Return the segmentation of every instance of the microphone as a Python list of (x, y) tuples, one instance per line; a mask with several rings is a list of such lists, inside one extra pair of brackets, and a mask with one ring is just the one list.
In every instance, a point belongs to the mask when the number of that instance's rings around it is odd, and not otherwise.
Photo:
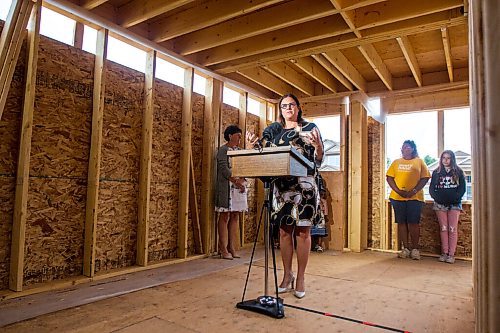
[(254, 145), (260, 149), (264, 148), (264, 141), (267, 143), (271, 142), (274, 138), (277, 135), (281, 132), (283, 128), (282, 124), (278, 122), (275, 122), (270, 125), (264, 129), (263, 133), (262, 138), (257, 140), (258, 141)]

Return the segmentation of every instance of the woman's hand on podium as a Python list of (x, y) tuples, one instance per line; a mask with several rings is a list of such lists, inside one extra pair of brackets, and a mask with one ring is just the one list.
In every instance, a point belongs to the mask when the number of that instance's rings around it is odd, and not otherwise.
[(247, 142), (248, 142), (254, 147), (259, 145), (259, 137), (254, 134), (248, 131), (246, 131), (246, 138)]

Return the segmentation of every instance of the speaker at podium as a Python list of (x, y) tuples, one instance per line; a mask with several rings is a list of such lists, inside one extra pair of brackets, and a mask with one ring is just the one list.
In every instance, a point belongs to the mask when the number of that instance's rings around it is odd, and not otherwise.
[[(278, 297), (278, 289), (274, 241), (271, 236), (271, 227), (280, 227), (271, 225), (272, 188), (274, 181), (280, 177), (301, 177), (306, 176), (314, 167), (313, 163), (308, 160), (294, 148), (290, 146), (282, 146), (278, 147), (269, 147), (258, 150), (253, 149), (229, 151), (227, 156), (231, 159), (232, 171), (232, 177), (258, 178), (264, 183), (264, 202), (261, 208), (259, 220), (257, 226), (257, 233), (254, 242), (241, 302), (236, 303), (237, 308), (243, 309), (267, 315), (276, 318), (284, 318), (284, 310), (283, 299)], [(264, 254), (264, 294), (255, 299), (245, 300), (245, 296), (259, 233), (263, 220), (265, 249)], [(269, 289), (269, 271), (268, 266), (270, 248), (272, 251), (273, 269), (274, 277), (274, 287), (272, 296)]]

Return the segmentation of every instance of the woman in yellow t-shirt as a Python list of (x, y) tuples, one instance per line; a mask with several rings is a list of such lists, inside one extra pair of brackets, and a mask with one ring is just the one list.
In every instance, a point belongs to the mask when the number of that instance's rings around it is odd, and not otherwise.
[[(410, 257), (416, 260), (420, 259), (419, 245), (420, 229), (419, 225), (422, 207), (424, 203), (424, 195), (422, 189), (426, 184), (430, 178), (430, 174), (424, 161), (418, 157), (416, 145), (413, 140), (405, 140), (401, 148), (402, 158), (395, 160), (390, 166), (386, 174), (387, 181), (392, 190), (390, 196), (391, 204), (394, 210), (395, 217), (395, 221), (398, 225), (398, 235), (399, 239), (403, 244), (402, 250), (398, 255), (401, 259)], [(411, 251), (409, 245), (409, 240), (408, 233), (411, 239)]]

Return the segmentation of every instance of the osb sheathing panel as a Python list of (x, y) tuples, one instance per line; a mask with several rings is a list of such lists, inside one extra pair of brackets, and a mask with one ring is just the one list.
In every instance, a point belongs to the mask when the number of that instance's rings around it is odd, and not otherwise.
[(224, 138), (224, 131), (228, 125), (237, 125), (238, 127), (239, 117), (239, 109), (232, 106), (226, 104), (222, 104), (221, 109), (220, 128), (219, 137), (220, 135), (219, 141), (221, 146), (226, 143), (225, 139)]
[[(193, 162), (197, 199), (198, 214), (200, 214), (201, 200), (202, 164), (203, 159), (202, 155), (203, 151), (203, 139), (204, 117), (204, 96), (197, 94), (193, 94), (193, 105), (192, 128), (192, 152)], [(193, 212), (190, 210), (189, 214), (188, 235), (188, 254), (190, 255), (195, 254), (193, 221), (192, 217)]]
[[(257, 225), (260, 209), (257, 205), (257, 185), (258, 180), (254, 179), (248, 179), (247, 192), (248, 190), (248, 210), (245, 214), (245, 229), (244, 231), (245, 243), (249, 243), (254, 242), (257, 230)], [(259, 122), (259, 117), (253, 114), (247, 113), (247, 117), (246, 124), (248, 131), (257, 135), (260, 135)], [(241, 139), (244, 140), (244, 137)]]
[(28, 285), (34, 283), (43, 282), (82, 274), (83, 246), (85, 211), (86, 186), (85, 181), (77, 179), (39, 178), (31, 178), (29, 186), (27, 226), (26, 227), (26, 235), (24, 283)]
[(12, 225), (12, 221), (14, 205), (15, 187), (15, 178), (13, 177), (0, 176), (0, 289), (8, 289), (8, 283), (10, 260), (11, 235)]
[(96, 272), (116, 268), (130, 266), (135, 263), (136, 249), (137, 215), (137, 197), (142, 125), (143, 107), (144, 74), (109, 61), (105, 72), (106, 88), (102, 136), (101, 165), (98, 211), (98, 223), (96, 233), (96, 259), (95, 266)]
[(136, 253), (137, 209), (137, 193), (138, 189), (137, 185), (129, 182), (105, 181), (100, 183), (99, 194), (96, 253), (95, 272), (130, 266), (135, 263)]
[(32, 138), (31, 146), (30, 171), (26, 228), (26, 239), (24, 265), (24, 285), (79, 275), (82, 271), (87, 172), (90, 143), (91, 109), (93, 56), (42, 36), (40, 42)]
[(150, 207), (148, 260), (152, 262), (176, 257), (178, 222), (178, 197), (180, 158), (180, 147), (182, 111), (182, 88), (160, 80), (155, 80), (153, 135), (152, 142)]
[(380, 154), (381, 148), (380, 138), (381, 124), (370, 117), (368, 117), (368, 170), (368, 247), (380, 248), (380, 227), (382, 206), (381, 207), (384, 184), (381, 183), (381, 173), (386, 171), (381, 169), (381, 158)]
[[(436, 215), (432, 208), (432, 202), (426, 202), (426, 203), (422, 212), (421, 221), (421, 230), (420, 243), (422, 251), (437, 254), (441, 254), (440, 239), (440, 233)], [(472, 220), (471, 203), (463, 203), (463, 211), (460, 216), (459, 220), (457, 249), (455, 255), (457, 256), (472, 257)]]
[[(24, 92), (25, 60), (26, 56), (25, 45), (23, 45), (14, 74), (4, 110), (0, 122), (0, 289), (4, 289), (8, 288), (8, 282), (10, 259), (11, 235), (15, 190), (15, 178), (17, 165), (21, 118)], [(3, 27), (3, 22), (0, 21), (0, 32)]]
[(40, 41), (35, 107), (33, 119), (33, 131), (30, 164), (30, 176), (73, 178), (87, 179), (91, 129), (92, 105), (93, 66), (94, 56), (64, 44), (42, 37)]

